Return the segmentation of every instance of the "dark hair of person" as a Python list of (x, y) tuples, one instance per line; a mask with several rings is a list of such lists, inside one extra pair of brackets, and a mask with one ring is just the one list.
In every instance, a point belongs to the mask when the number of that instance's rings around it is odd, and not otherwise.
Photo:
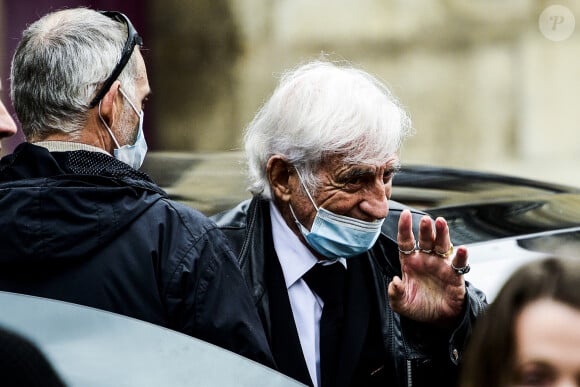
[(17, 333), (0, 326), (0, 365), (1, 385), (6, 386), (47, 387), (63, 387), (66, 385), (57, 373), (48, 359), (36, 344), (27, 338)]
[(542, 299), (550, 299), (564, 304), (576, 309), (580, 309), (580, 292), (577, 288), (580, 284), (580, 260), (551, 257), (529, 263), (519, 268), (511, 275), (485, 313), (477, 322), (464, 356), (460, 381), (460, 387), (501, 387), (511, 385), (514, 378), (516, 341), (514, 325), (517, 317), (524, 307), (530, 303)]

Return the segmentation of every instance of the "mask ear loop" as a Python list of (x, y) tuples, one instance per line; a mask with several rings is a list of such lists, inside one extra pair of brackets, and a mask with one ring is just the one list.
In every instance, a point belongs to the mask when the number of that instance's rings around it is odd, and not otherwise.
[(136, 107), (131, 100), (123, 90), (120, 86), (119, 89), (119, 90), (125, 99), (130, 105), (138, 116), (140, 117), (143, 111), (139, 111)]
[(112, 132), (110, 128), (106, 123), (104, 119), (101, 114), (101, 104), (102, 100), (99, 101), (98, 110), (98, 114), (101, 121), (106, 128), (114, 142), (118, 150), (120, 147), (120, 146)]
[(315, 203), (305, 184), (299, 171), (296, 167), (295, 170), (299, 178), (300, 182), (304, 189), (309, 199), (313, 205), (317, 212), (319, 209), (317, 205)]
[(295, 224), (300, 228), (304, 227), (299, 221), (296, 216), (292, 206), (289, 202), (289, 208), (293, 216)]

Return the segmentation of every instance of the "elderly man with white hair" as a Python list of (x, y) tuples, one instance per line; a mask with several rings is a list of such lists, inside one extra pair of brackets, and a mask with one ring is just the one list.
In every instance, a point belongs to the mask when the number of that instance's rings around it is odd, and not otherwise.
[(369, 74), (353, 67), (324, 61), (313, 61), (286, 73), (272, 95), (246, 129), (245, 143), (252, 199), (213, 217), (232, 244), (244, 275), (252, 293), (278, 367), (282, 372), (311, 386), (320, 387), (355, 386), (454, 385), (462, 352), (473, 322), (486, 306), (485, 296), (465, 281), (463, 275), (469, 270), (467, 249), (461, 245), (454, 252), (445, 218), (435, 219), (391, 201), (392, 180), (400, 165), (398, 154), (403, 140), (412, 131), (409, 117), (385, 85)]

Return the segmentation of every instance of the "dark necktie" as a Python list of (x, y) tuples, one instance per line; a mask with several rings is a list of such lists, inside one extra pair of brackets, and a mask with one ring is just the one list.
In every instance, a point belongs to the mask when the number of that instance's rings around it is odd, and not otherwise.
[(324, 303), (320, 324), (320, 349), (321, 381), (322, 387), (331, 387), (335, 385), (335, 379), (337, 372), (337, 363), (339, 351), (339, 345), (344, 317), (344, 293), (346, 277), (346, 268), (340, 263), (334, 263), (336, 264), (326, 265), (317, 264), (304, 275), (303, 278), (311, 289), (322, 299)]

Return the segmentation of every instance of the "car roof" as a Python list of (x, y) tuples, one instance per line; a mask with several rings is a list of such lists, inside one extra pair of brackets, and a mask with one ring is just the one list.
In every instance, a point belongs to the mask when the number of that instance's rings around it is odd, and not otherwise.
[[(474, 243), (492, 239), (566, 228), (580, 225), (580, 188), (503, 175), (451, 168), (416, 165), (406, 165), (394, 177), (391, 199), (411, 207), (425, 211), (433, 217), (443, 216), (448, 220), (454, 244)], [(243, 152), (182, 153), (176, 152), (150, 152), (142, 168), (174, 199), (210, 215), (233, 207), (251, 196), (246, 189), (247, 184), (244, 172)]]
[(454, 244), (473, 243), (508, 237), (568, 228), (580, 225), (580, 188), (511, 176), (451, 168), (411, 165), (403, 168), (401, 172), (395, 176), (393, 184), (393, 198), (412, 207), (422, 209), (434, 217), (443, 217), (447, 220)]
[(257, 386), (261, 385), (287, 387), (303, 385), (282, 374), (227, 350), (169, 329), (128, 317), (84, 306), (44, 298), (4, 292), (0, 292), (0, 325), (29, 339), (38, 346), (68, 386), (124, 386), (128, 387), (169, 386), (175, 387), (186, 386)]

